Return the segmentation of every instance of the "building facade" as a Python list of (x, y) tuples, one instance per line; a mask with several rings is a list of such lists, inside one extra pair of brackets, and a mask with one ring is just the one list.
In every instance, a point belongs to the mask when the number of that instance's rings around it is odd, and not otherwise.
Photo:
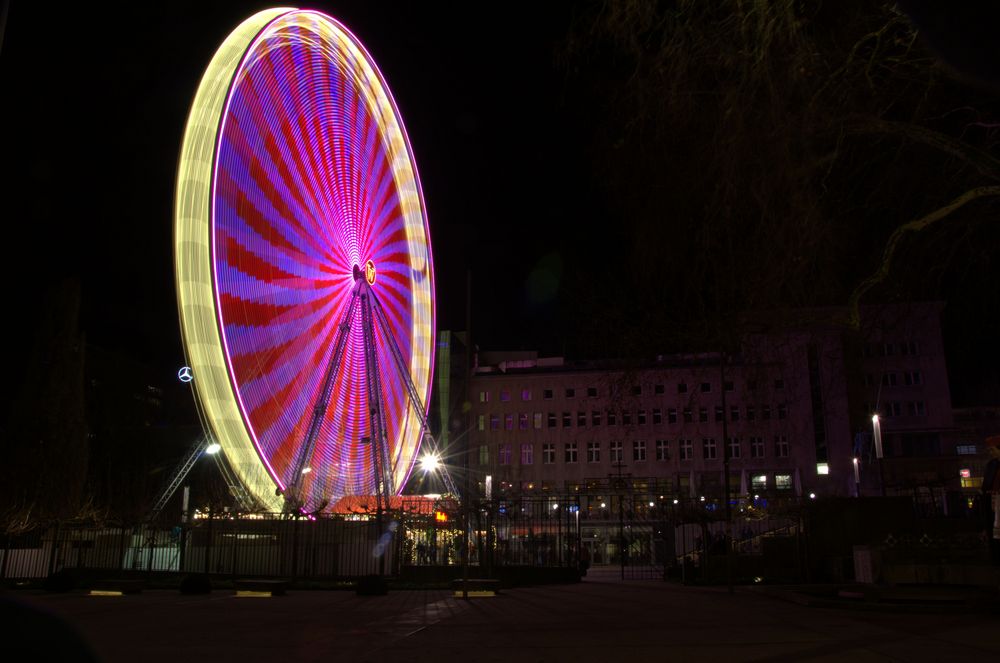
[[(941, 303), (863, 309), (860, 330), (845, 325), (846, 310), (810, 311), (782, 330), (747, 335), (739, 351), (721, 361), (719, 353), (662, 356), (642, 366), (539, 356), (535, 353), (479, 353), (470, 389), (474, 422), (470, 433), (469, 466), (484, 495), (596, 494), (626, 476), (632, 489), (667, 498), (721, 498), (728, 456), (730, 495), (845, 496), (909, 490), (919, 485), (942, 491), (947, 487), (935, 470), (941, 456), (953, 456), (964, 435), (954, 426), (940, 326)], [(886, 458), (876, 459), (872, 418), (877, 413)]]

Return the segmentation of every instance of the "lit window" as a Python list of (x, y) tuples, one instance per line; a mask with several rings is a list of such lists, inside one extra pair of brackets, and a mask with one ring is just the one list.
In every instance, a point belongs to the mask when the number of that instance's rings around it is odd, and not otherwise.
[(490, 392), (488, 391), (480, 391), (479, 394), (479, 401), (485, 403), (485, 402), (489, 402), (490, 398)]
[(490, 430), (499, 430), (499, 415), (495, 414), (490, 414)]
[(752, 489), (755, 491), (762, 491), (767, 489), (767, 475), (765, 474), (753, 475), (751, 481)]
[(479, 450), (479, 463), (482, 467), (489, 464), (489, 445), (480, 445)]
[(533, 465), (533, 445), (529, 443), (521, 444), (521, 465)]
[(527, 430), (529, 426), (529, 417), (528, 413), (519, 413), (518, 417), (519, 419), (519, 430)]
[(501, 390), (500, 393), (500, 401), (505, 402), (509, 402), (510, 400), (510, 391), (508, 390)]
[(824, 462), (819, 462), (816, 467), (817, 469), (817, 474), (822, 475), (829, 475), (830, 471), (828, 463)]
[(974, 455), (978, 453), (978, 449), (977, 445), (973, 444), (962, 444), (956, 446), (956, 454), (961, 455)]
[(479, 414), (477, 420), (477, 428), (480, 432), (485, 430), (485, 415)]
[(791, 490), (793, 487), (792, 475), (788, 474), (775, 474), (775, 488), (778, 490)]
[(532, 397), (531, 390), (529, 389), (521, 389), (521, 401), (531, 401)]
[(513, 430), (514, 421), (512, 412), (505, 415), (505, 429), (509, 431)]
[(543, 413), (539, 412), (535, 412), (533, 416), (533, 425), (534, 429), (541, 429), (543, 426)]

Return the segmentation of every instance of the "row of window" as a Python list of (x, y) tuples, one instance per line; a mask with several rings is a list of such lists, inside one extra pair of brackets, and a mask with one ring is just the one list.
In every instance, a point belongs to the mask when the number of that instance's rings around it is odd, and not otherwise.
[[(647, 449), (657, 461), (669, 461), (671, 457), (671, 441), (658, 438), (648, 450), (646, 440), (635, 440), (631, 442), (632, 462), (643, 462), (647, 460)], [(715, 438), (702, 438), (700, 442), (701, 457), (705, 460), (716, 460), (720, 458), (720, 451)], [(752, 436), (746, 440), (750, 458), (764, 458), (766, 453), (764, 437)], [(694, 460), (695, 442), (690, 439), (678, 439), (677, 444), (677, 458), (682, 461)], [(583, 450), (578, 442), (571, 442), (563, 444), (563, 462), (567, 464), (577, 463)], [(586, 463), (601, 463), (603, 443), (597, 441), (586, 442)], [(613, 440), (608, 443), (608, 460), (613, 463), (624, 461), (624, 443), (620, 440)], [(773, 457), (786, 458), (789, 454), (789, 444), (786, 435), (778, 435), (773, 438)], [(512, 465), (514, 447), (509, 442), (497, 445), (498, 465)], [(534, 465), (534, 444), (524, 442), (520, 447), (520, 465)], [(728, 451), (731, 459), (743, 458), (744, 444), (740, 438), (733, 437), (728, 440)], [(542, 443), (542, 464), (552, 464), (556, 463), (556, 445), (552, 443)], [(490, 465), (490, 445), (480, 445), (479, 460), (480, 465)]]
[[(562, 392), (563, 397), (569, 399), (580, 397), (585, 393), (587, 398), (599, 398), (599, 387), (590, 386), (580, 390), (575, 387), (565, 387)], [(500, 402), (509, 402), (513, 396), (510, 389), (499, 389), (498, 394)], [(713, 389), (713, 382), (701, 382), (696, 387), (702, 393), (711, 393)], [(546, 388), (542, 390), (542, 400), (554, 400), (556, 391), (552, 388)], [(479, 402), (484, 403), (490, 402), (492, 391), (482, 389), (479, 393)], [(532, 401), (532, 389), (522, 388), (520, 392), (520, 401)], [(689, 385), (685, 382), (680, 382), (675, 385), (678, 394), (689, 393)], [(663, 395), (666, 391), (666, 386), (662, 384), (653, 384), (653, 395)], [(634, 397), (643, 395), (643, 386), (634, 384), (631, 388), (631, 393)], [(755, 391), (758, 387), (758, 382), (754, 380), (747, 380), (746, 385), (748, 391)], [(775, 390), (784, 390), (784, 379), (774, 379), (773, 384)], [(725, 381), (725, 389), (728, 393), (734, 391), (734, 383), (730, 381)], [(616, 396), (616, 387), (609, 387), (609, 396)], [(694, 391), (695, 385), (691, 384), (690, 390)]]
[(918, 416), (926, 416), (926, 409), (925, 402), (921, 400), (914, 401), (885, 401), (878, 407), (871, 403), (864, 404), (867, 412), (877, 412), (881, 417), (888, 418), (907, 416), (913, 417)]
[[(770, 476), (764, 472), (750, 472), (748, 488), (754, 493), (766, 491), (772, 487), (777, 490), (790, 490), (794, 488), (793, 475), (785, 473), (776, 473)], [(521, 492), (531, 492), (540, 491), (544, 493), (553, 491), (556, 486), (553, 482), (545, 480), (522, 480), (519, 484)], [(661, 489), (669, 493), (679, 492), (686, 495), (691, 490), (688, 476), (680, 476), (675, 484), (670, 481), (662, 482)], [(614, 495), (608, 499), (592, 496), (580, 498), (590, 502), (586, 506), (586, 510), (592, 512), (598, 507), (602, 509), (608, 509), (609, 503), (614, 504)], [(568, 480), (563, 488), (568, 492), (578, 492), (582, 485)], [(500, 481), (499, 486), (501, 494), (515, 488), (511, 481)], [(666, 495), (660, 495), (660, 500), (665, 503), (667, 499)], [(733, 485), (734, 492), (739, 490), (740, 485)], [(650, 500), (649, 507), (654, 506), (654, 500)], [(639, 507), (640, 503), (633, 506)]]
[(915, 386), (923, 384), (922, 375), (920, 371), (904, 371), (898, 374), (894, 372), (887, 372), (882, 374), (880, 381), (875, 374), (864, 374), (864, 386), (874, 386), (878, 383), (885, 387), (893, 387), (901, 385), (906, 386)]
[[(501, 430), (501, 415), (504, 430), (515, 430), (515, 424), (519, 430), (550, 428), (558, 428), (560, 423), (563, 428), (578, 427), (600, 427), (604, 421), (609, 426), (617, 426), (620, 420), (622, 426), (633, 426), (633, 412), (629, 410), (618, 412), (611, 410), (593, 410), (589, 412), (583, 411), (571, 412), (564, 411), (560, 414), (555, 412), (517, 413), (478, 415), (477, 428), (481, 431), (486, 430), (488, 416), (489, 430)], [(742, 419), (747, 421), (770, 420), (774, 413), (780, 421), (786, 419), (788, 414), (786, 404), (780, 404), (772, 411), (772, 405), (752, 406), (730, 406), (729, 411), (729, 420), (736, 423)], [(697, 423), (708, 423), (710, 419), (709, 407), (700, 408), (666, 409), (666, 419), (668, 424), (676, 424), (682, 419), (684, 423), (694, 423), (697, 416)], [(663, 423), (663, 409), (655, 408), (650, 411), (652, 424), (659, 425)], [(635, 425), (647, 425), (647, 410), (639, 409), (635, 413)], [(722, 406), (715, 406), (713, 420), (720, 423), (726, 417)]]
[(908, 341), (873, 343), (869, 343), (862, 346), (862, 357), (885, 357), (897, 355), (906, 356), (915, 356), (919, 354), (919, 344), (915, 341)]

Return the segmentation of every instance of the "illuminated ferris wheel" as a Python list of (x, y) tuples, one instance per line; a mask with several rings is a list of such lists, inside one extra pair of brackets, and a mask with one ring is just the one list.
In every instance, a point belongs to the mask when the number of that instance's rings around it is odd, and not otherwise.
[(181, 326), (197, 398), (209, 433), (220, 443), (233, 472), (260, 508), (316, 510), (344, 495), (393, 496), (403, 488), (427, 430), (426, 405), (430, 391), (435, 332), (434, 275), (426, 213), (416, 165), (398, 109), (375, 63), (358, 39), (337, 21), (319, 12), (281, 8), (262, 11), (243, 22), (220, 46), (200, 83), (186, 127), (179, 167), (175, 215), (176, 273)]

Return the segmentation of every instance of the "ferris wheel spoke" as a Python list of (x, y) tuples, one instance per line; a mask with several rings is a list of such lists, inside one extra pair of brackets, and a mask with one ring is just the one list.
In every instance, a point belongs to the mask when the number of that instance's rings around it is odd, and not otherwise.
[[(254, 209), (259, 216), (264, 216), (275, 231), (279, 232), (288, 245), (321, 259), (329, 257), (322, 244), (315, 240), (314, 233), (305, 228), (315, 214), (299, 195), (298, 186), (288, 169), (285, 157), (265, 119), (243, 119), (234, 114), (229, 121), (228, 139), (220, 146), (221, 153), (219, 175), (223, 185), (237, 189), (241, 195), (237, 209)], [(243, 124), (257, 124), (257, 121), (265, 125), (256, 129), (252, 139), (246, 135)], [(239, 177), (243, 184), (237, 182)]]

